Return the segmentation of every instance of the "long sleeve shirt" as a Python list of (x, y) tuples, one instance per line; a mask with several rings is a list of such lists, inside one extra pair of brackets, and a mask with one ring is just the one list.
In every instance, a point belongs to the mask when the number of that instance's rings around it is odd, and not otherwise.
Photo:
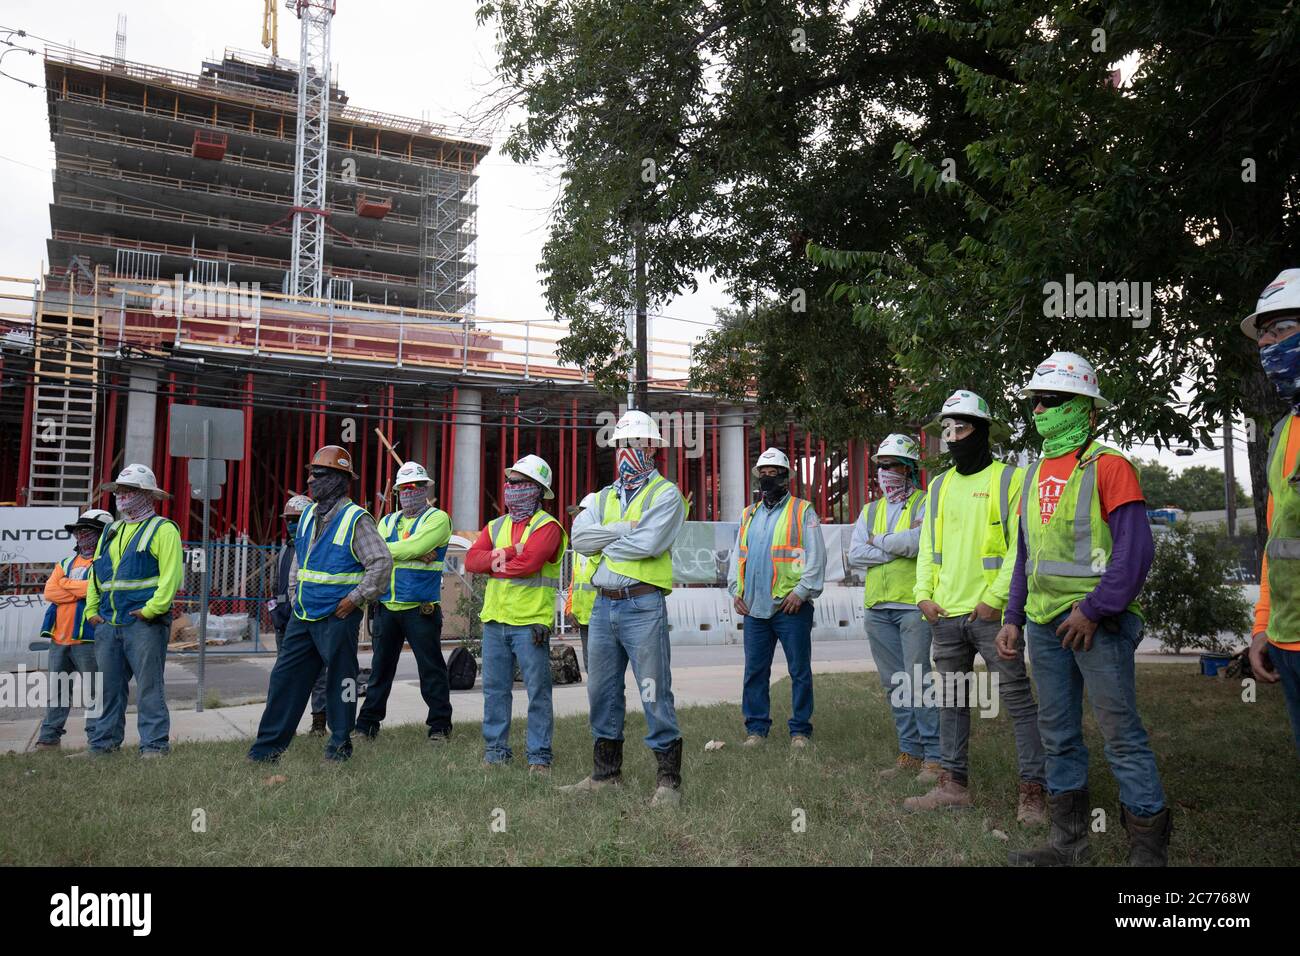
[[(919, 553), (922, 525), (873, 535), (867, 524), (865, 508), (854, 524), (847, 561), (851, 568), (865, 570), (899, 559), (915, 559)], [(907, 499), (893, 503), (882, 499), (880, 504), (886, 508), (886, 528), (894, 528), (907, 505)], [(884, 609), (914, 609), (915, 605), (896, 602), (882, 602), (875, 606)], [(915, 519), (919, 522), (923, 522), (927, 498), (923, 497), (917, 504)]]
[[(593, 586), (610, 590), (618, 590), (638, 585), (643, 582), (610, 570), (606, 561), (629, 561), (657, 557), (670, 550), (686, 518), (685, 504), (680, 494), (665, 488), (643, 511), (638, 522), (619, 521), (604, 525), (595, 507), (583, 510), (575, 519), (572, 527), (571, 542), (575, 550), (587, 555), (603, 554), (606, 559), (597, 567), (592, 580)], [(630, 499), (619, 497), (621, 512), (625, 512)], [(652, 482), (659, 474), (655, 470), (647, 480)]]
[[(1268, 580), (1268, 559), (1267, 554), (1263, 555), (1260, 577), (1260, 595), (1256, 605), (1252, 633), (1267, 632), (1271, 614), (1271, 598)], [(1287, 445), (1283, 453), (1284, 474), (1294, 474), (1300, 454), (1300, 421), (1292, 420)], [(1289, 635), (1287, 640), (1278, 640), (1270, 637), (1269, 642), (1280, 649), (1300, 653), (1300, 636)], [(1271, 491), (1267, 499), (1267, 523), (1271, 530), (1274, 513), (1274, 500)]]
[[(1106, 518), (1113, 542), (1111, 555), (1096, 587), (1080, 603), (1080, 611), (1092, 622), (1122, 613), (1141, 591), (1154, 557), (1154, 545), (1144, 501), (1133, 501), (1115, 508)], [(1026, 619), (1024, 609), (1027, 597), (1027, 549), (1022, 525), (1018, 523), (1016, 557), (1004, 619), (1006, 623), (1023, 626)]]
[[(393, 559), (390, 554), (387, 542), (379, 535), (375, 520), (367, 513), (358, 518), (353, 528), (352, 541), (353, 552), (364, 568), (362, 581), (346, 596), (352, 604), (359, 607), (378, 598), (389, 585)], [(312, 545), (318, 540), (323, 529), (329, 526), (337, 512), (351, 503), (351, 499), (343, 497), (326, 514), (317, 516), (313, 523)], [(297, 586), (298, 556), (295, 552), (289, 575), (288, 594), (296, 594)]]
[(56, 564), (53, 571), (44, 588), (44, 597), (47, 602), (56, 605), (56, 615), (52, 638), (55, 643), (62, 644), (81, 643), (74, 639), (73, 629), (76, 618), (76, 605), (86, 599), (89, 585), (91, 560), (78, 554), (74, 557), (71, 567), (71, 574), (65, 574), (61, 563)]
[[(769, 619), (779, 612), (780, 606), (772, 594), (773, 563), (771, 556), (771, 544), (781, 510), (789, 496), (788, 492), (776, 505), (769, 506), (764, 500), (755, 510), (750, 522), (747, 538), (747, 555), (743, 595), (749, 616), (759, 619)], [(819, 597), (823, 592), (826, 557), (826, 551), (817, 516), (811, 506), (803, 513), (802, 538), (804, 546), (803, 566), (799, 581), (791, 591), (806, 602)], [(739, 585), (739, 529), (735, 544), (730, 553), (728, 573), (728, 590), (733, 598), (737, 596)]]
[[(182, 582), (183, 576), (182, 544), (177, 526), (168, 520), (159, 526), (150, 543), (149, 552), (157, 561), (159, 569), (159, 582), (153, 594), (141, 610), (141, 614), (150, 621), (170, 610), (174, 597)], [(92, 570), (89, 580), (84, 615), (89, 618), (99, 615), (112, 625), (129, 624), (129, 615), (117, 615), (111, 601), (101, 609), (99, 584)], [(119, 523), (109, 546), (111, 565), (115, 574), (125, 549), (145, 524), (146, 520)], [(96, 557), (101, 553), (102, 541), (96, 550)]]
[[(451, 536), (450, 517), (440, 510), (427, 519), (416, 535), (410, 535), (409, 530), (421, 516), (408, 517), (404, 514), (399, 517), (397, 522), (398, 540), (386, 542), (393, 562), (418, 560), (448, 544)], [(408, 602), (386, 601), (383, 606), (394, 611), (406, 610), (418, 606), (418, 602)]]
[[(509, 551), (504, 567), (497, 569), (492, 568), (492, 553), (495, 547), (490, 531), (491, 523), (485, 527), (466, 554), (465, 567), (467, 572), (485, 574), (499, 578), (525, 578), (538, 574), (544, 565), (558, 558), (563, 539), (561, 526), (556, 522), (546, 522), (532, 532), (522, 550), (517, 552), (513, 548)], [(526, 522), (513, 522), (511, 529), (511, 545), (518, 545), (526, 528)]]

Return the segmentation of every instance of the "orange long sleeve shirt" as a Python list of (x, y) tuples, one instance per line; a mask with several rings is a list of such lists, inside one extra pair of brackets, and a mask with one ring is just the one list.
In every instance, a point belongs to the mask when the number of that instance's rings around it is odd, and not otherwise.
[(61, 564), (56, 564), (44, 588), (44, 599), (57, 606), (53, 638), (54, 642), (60, 644), (82, 643), (73, 639), (72, 633), (75, 620), (77, 603), (86, 599), (91, 559), (76, 555), (72, 564), (73, 576), (65, 574)]
[[(1263, 558), (1260, 579), (1260, 596), (1255, 609), (1255, 621), (1252, 634), (1266, 630), (1270, 619), (1270, 597), (1268, 583), (1268, 561), (1266, 553)], [(1300, 449), (1300, 427), (1290, 428), (1284, 459), (1289, 474), (1295, 468)], [(1286, 643), (1275, 641), (1270, 638), (1269, 643), (1281, 649), (1300, 653), (1300, 635)], [(1267, 502), (1267, 521), (1270, 529), (1273, 521), (1274, 501), (1270, 492)]]

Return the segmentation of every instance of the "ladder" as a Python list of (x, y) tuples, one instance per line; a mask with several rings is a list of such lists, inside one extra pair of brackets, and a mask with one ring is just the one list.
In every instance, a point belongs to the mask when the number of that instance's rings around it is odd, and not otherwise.
[(98, 376), (96, 356), (98, 336), (97, 283), (90, 294), (79, 293), (77, 277), (70, 274), (67, 291), (46, 289), (40, 296), (35, 325), (34, 358), (34, 390), (31, 457), (27, 499), (29, 504), (86, 507), (92, 503), (95, 489), (95, 434)]

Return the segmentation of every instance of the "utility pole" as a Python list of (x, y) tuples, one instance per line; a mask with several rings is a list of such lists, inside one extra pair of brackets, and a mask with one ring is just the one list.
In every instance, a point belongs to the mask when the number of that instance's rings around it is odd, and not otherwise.
[(1233, 538), (1236, 533), (1236, 524), (1235, 513), (1237, 505), (1235, 491), (1234, 457), (1232, 415), (1229, 409), (1225, 414), (1223, 436), (1226, 521), (1228, 535)]

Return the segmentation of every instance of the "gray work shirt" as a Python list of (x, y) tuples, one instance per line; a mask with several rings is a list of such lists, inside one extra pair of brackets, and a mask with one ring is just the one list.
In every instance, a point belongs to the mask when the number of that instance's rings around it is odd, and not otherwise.
[[(574, 550), (589, 556), (599, 555), (615, 561), (629, 561), (656, 557), (670, 550), (686, 519), (685, 502), (674, 484), (660, 491), (655, 500), (645, 507), (635, 528), (628, 520), (604, 524), (599, 510), (600, 498), (605, 488), (597, 496), (597, 505), (583, 510), (573, 521), (570, 539)], [(602, 560), (593, 575), (592, 584), (599, 588), (616, 590), (643, 584), (639, 580), (614, 572)], [(630, 498), (626, 499), (612, 486), (607, 486), (619, 502), (621, 515), (626, 512)], [(660, 474), (655, 469), (637, 493), (644, 491)]]
[[(352, 551), (364, 567), (363, 580), (348, 594), (348, 599), (358, 607), (376, 599), (386, 590), (390, 582), (392, 567), (392, 557), (387, 544), (378, 532), (375, 520), (367, 513), (358, 518), (354, 526), (352, 541)], [(312, 545), (319, 539), (322, 529), (328, 526), (340, 509), (352, 503), (351, 498), (343, 497), (329, 511), (313, 520)], [(296, 594), (296, 580), (298, 568), (298, 557), (296, 552), (289, 572), (288, 587), (289, 596)]]
[[(848, 563), (851, 568), (865, 570), (901, 558), (915, 558), (919, 551), (921, 526), (909, 527), (899, 531), (889, 531), (883, 534), (873, 535), (867, 523), (867, 512), (865, 508), (855, 523), (848, 555)], [(880, 498), (880, 506), (886, 506), (886, 528), (894, 528), (907, 504), (907, 499), (892, 503)], [(872, 606), (883, 609), (914, 610), (916, 605), (893, 602), (882, 602)], [(923, 497), (917, 506), (913, 519), (917, 521), (923, 518), (927, 499)]]
[[(750, 522), (747, 538), (748, 552), (743, 593), (749, 616), (765, 620), (774, 616), (780, 609), (771, 592), (773, 565), (771, 555), (772, 540), (780, 513), (789, 497), (788, 493), (775, 505), (769, 507), (764, 500), (755, 510)], [(819, 597), (823, 592), (826, 555), (825, 546), (814, 509), (810, 506), (805, 511), (802, 526), (802, 537), (804, 545), (804, 561), (800, 581), (791, 591), (805, 601)], [(739, 528), (729, 559), (728, 576), (728, 590), (732, 597), (736, 597), (739, 580)]]

